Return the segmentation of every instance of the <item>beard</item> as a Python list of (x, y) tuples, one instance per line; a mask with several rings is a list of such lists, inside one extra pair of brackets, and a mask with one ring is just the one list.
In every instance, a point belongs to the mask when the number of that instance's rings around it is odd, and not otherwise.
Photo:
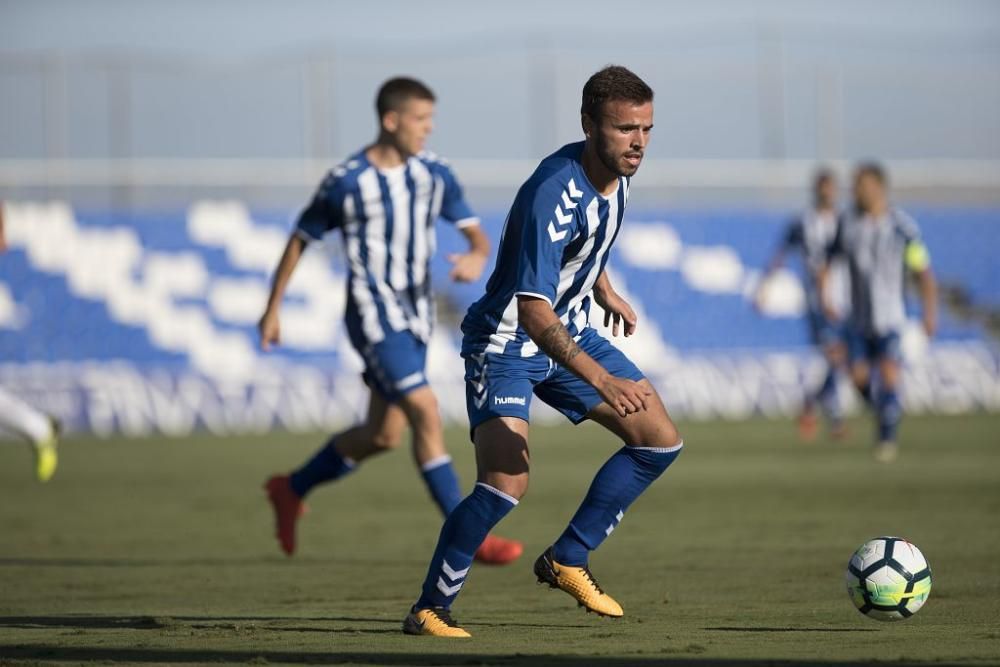
[(625, 153), (617, 154), (613, 148), (606, 143), (603, 139), (599, 139), (596, 146), (596, 152), (598, 157), (604, 166), (611, 172), (620, 177), (632, 177), (637, 171), (639, 165), (633, 166), (623, 161)]

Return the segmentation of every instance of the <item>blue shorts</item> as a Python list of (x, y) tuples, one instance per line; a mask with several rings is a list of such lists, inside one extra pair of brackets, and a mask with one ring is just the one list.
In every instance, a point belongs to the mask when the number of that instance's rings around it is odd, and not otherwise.
[(821, 346), (825, 346), (845, 341), (847, 337), (846, 325), (842, 322), (831, 320), (821, 311), (810, 309), (807, 314), (807, 319), (809, 327), (811, 339), (814, 345)]
[[(532, 394), (567, 417), (574, 424), (584, 421), (590, 411), (603, 401), (596, 390), (568, 370), (555, 364), (545, 354), (523, 357), (492, 353), (464, 355), (466, 362), (466, 394), (471, 434), (479, 424), (496, 417), (517, 417), (528, 421)], [(592, 328), (587, 327), (577, 341), (580, 347), (612, 375), (636, 381), (645, 377), (632, 361)]]
[(852, 330), (850, 330), (847, 338), (849, 362), (865, 361), (874, 362), (880, 359), (888, 359), (900, 362), (902, 358), (899, 333), (894, 331), (881, 335), (868, 335)]
[(363, 377), (367, 385), (390, 403), (398, 401), (405, 394), (428, 384), (426, 373), (427, 344), (411, 331), (390, 331), (382, 341), (372, 344), (349, 327), (349, 333), (352, 344), (362, 357), (365, 365)]

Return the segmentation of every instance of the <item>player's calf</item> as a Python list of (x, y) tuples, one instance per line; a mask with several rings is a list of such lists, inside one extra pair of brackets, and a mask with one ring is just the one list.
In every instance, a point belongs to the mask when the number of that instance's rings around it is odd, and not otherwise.
[(552, 547), (554, 558), (562, 564), (575, 567), (586, 567), (590, 551), (597, 549), (619, 524), (630, 506), (675, 460), (683, 447), (683, 442), (670, 447), (643, 447), (625, 446), (609, 458), (596, 475), (583, 501), (564, 532)]

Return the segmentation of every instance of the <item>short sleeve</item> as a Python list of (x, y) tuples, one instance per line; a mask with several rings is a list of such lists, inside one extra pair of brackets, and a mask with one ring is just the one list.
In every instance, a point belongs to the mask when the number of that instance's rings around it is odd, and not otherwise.
[(340, 226), (342, 219), (342, 194), (338, 176), (335, 171), (331, 171), (323, 180), (309, 204), (299, 215), (296, 225), (296, 233), (307, 241), (320, 241), (326, 233)]
[(783, 240), (783, 247), (787, 249), (792, 249), (804, 246), (804, 232), (802, 222), (798, 220), (794, 220), (788, 224)]
[[(518, 260), (515, 295), (531, 296), (546, 299), (554, 308), (565, 247), (576, 237), (578, 221), (574, 214), (572, 221), (557, 217), (556, 212), (562, 187), (554, 183), (544, 185), (533, 193), (530, 200), (515, 208), (511, 215), (521, 216), (521, 249)], [(514, 224), (518, 221), (512, 220), (507, 224)]]
[(466, 201), (463, 189), (457, 178), (449, 167), (445, 164), (439, 164), (439, 172), (443, 180), (444, 188), (441, 211), (441, 217), (453, 223), (459, 228), (479, 224), (479, 219)]

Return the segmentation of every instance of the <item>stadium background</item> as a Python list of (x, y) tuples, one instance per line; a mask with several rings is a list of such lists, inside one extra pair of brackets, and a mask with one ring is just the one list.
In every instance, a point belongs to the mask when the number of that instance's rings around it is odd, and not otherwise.
[[(806, 204), (809, 175), (818, 163), (833, 164), (845, 178), (851, 161), (875, 156), (889, 165), (897, 200), (922, 223), (943, 288), (941, 336), (928, 347), (916, 325), (907, 334), (906, 404), (911, 411), (957, 412), (1000, 408), (1000, 373), (995, 342), (1000, 290), (1000, 31), (1000, 13), (995, 3), (647, 3), (621, 14), (622, 30), (606, 33), (599, 3), (517, 4), (460, 12), (460, 3), (435, 3), (433, 11), (391, 1), (376, 13), (361, 3), (252, 3), (254, 20), (240, 20), (243, 3), (98, 3), (4, 3), (0, 31), (0, 197), (8, 201), (9, 252), (0, 261), (0, 383), (62, 418), (72, 430), (131, 433), (321, 428), (349, 421), (364, 406), (355, 357), (338, 322), (345, 294), (337, 241), (313, 251), (293, 283), (278, 354), (257, 352), (254, 325), (265, 301), (268, 280), (296, 212), (329, 167), (374, 136), (373, 92), (381, 80), (400, 72), (426, 78), (441, 98), (432, 148), (452, 161), (495, 241), (512, 194), (540, 157), (578, 136), (578, 88), (589, 73), (608, 61), (627, 63), (657, 90), (656, 129), (612, 267), (644, 318), (639, 336), (627, 345), (679, 416), (697, 418), (792, 414), (819, 369), (802, 321), (801, 273), (794, 263), (776, 278), (761, 314), (750, 302), (763, 265), (790, 217)], [(464, 421), (456, 323), (482, 287), (450, 285), (443, 256), (460, 238), (443, 224), (435, 271), (440, 321), (430, 368), (449, 422)]]
[[(0, 385), (68, 421), (56, 477), (39, 486), (27, 443), (0, 441), (0, 664), (88, 664), (641, 665), (994, 665), (1000, 663), (1000, 475), (997, 310), (1000, 304), (1000, 3), (967, 1), (545, 2), (150, 2), (0, 0), (0, 197), (8, 202), (9, 251), (0, 255)], [(577, 137), (578, 99), (584, 77), (609, 61), (631, 65), (656, 88), (656, 131), (612, 259), (616, 280), (643, 310), (640, 331), (629, 350), (662, 388), (687, 443), (678, 465), (629, 510), (627, 524), (593, 556), (593, 569), (628, 612), (614, 624), (581, 613), (563, 596), (539, 588), (530, 563), (563, 527), (615, 443), (594, 424), (532, 427), (532, 489), (501, 530), (525, 544), (525, 557), (508, 568), (477, 567), (455, 613), (475, 637), (470, 643), (419, 642), (398, 632), (441, 524), (405, 451), (378, 458), (350, 478), (310, 495), (295, 559), (279, 553), (261, 483), (310, 456), (332, 427), (352, 420), (364, 396), (339, 325), (343, 294), (338, 242), (309, 250), (284, 309), (285, 344), (276, 355), (256, 352), (254, 331), (268, 277), (297, 211), (329, 166), (373, 137), (375, 87), (400, 71), (426, 78), (440, 95), (433, 148), (451, 159), (494, 238), (514, 189), (544, 154)], [(845, 177), (855, 159), (885, 159), (900, 203), (921, 221), (942, 286), (942, 335), (927, 347), (917, 331), (907, 333), (906, 403), (911, 412), (902, 423), (900, 460), (889, 467), (872, 461), (869, 415), (849, 418), (847, 438), (801, 444), (792, 421), (805, 380), (820, 369), (801, 322), (800, 268), (780, 274), (762, 316), (746, 298), (789, 216), (805, 205), (812, 168), (828, 161)], [(933, 564), (934, 588), (927, 606), (905, 623), (881, 624), (859, 615), (843, 590), (845, 562), (863, 540), (886, 534), (906, 536)], [(481, 286), (450, 286), (441, 259), (435, 265), (440, 321), (431, 360), (457, 474), (467, 489), (474, 478), (455, 349), (455, 321)], [(459, 242), (441, 223), (442, 254)]]

